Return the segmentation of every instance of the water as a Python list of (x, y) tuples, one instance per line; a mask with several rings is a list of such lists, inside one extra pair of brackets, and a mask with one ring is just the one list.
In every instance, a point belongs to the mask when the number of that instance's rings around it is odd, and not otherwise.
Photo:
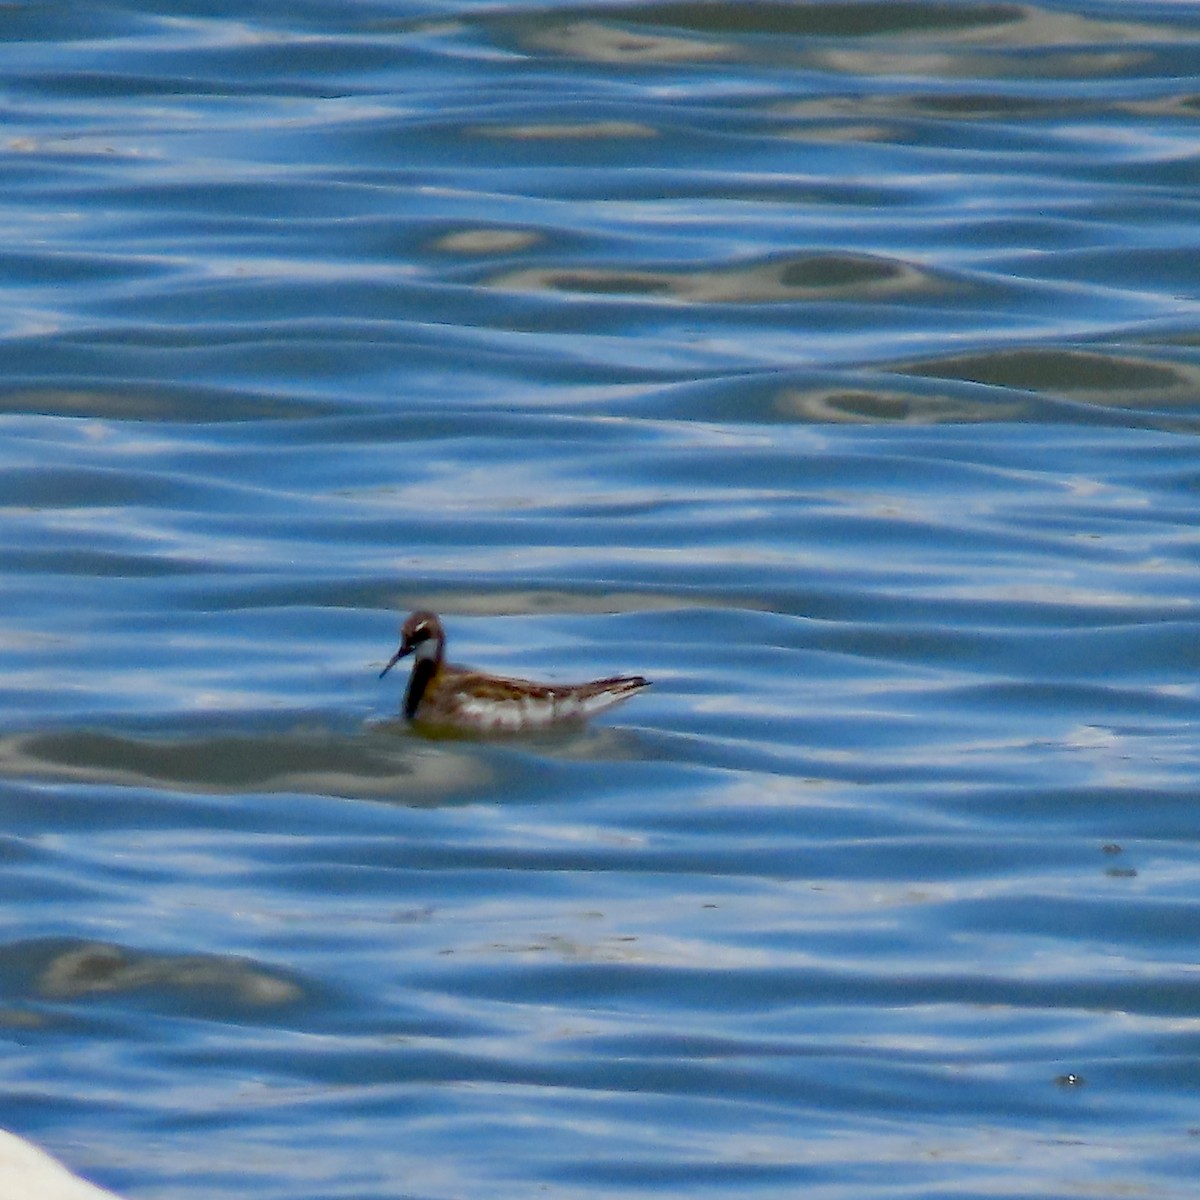
[[(136, 1200), (503, 1200), (532, 1197), (1191, 1197), (1200, 1163), (1197, 595), (1200, 10), (1183, 4), (427, 4), (15, 4), (0, 12), (2, 78), (0, 800), (4, 931), (0, 940), (0, 1125), (41, 1142), (84, 1174)], [(439, 610), (456, 660), (541, 678), (644, 672), (656, 686), (586, 732), (505, 744), (420, 740), (395, 720), (403, 679), (377, 680), (405, 611)]]

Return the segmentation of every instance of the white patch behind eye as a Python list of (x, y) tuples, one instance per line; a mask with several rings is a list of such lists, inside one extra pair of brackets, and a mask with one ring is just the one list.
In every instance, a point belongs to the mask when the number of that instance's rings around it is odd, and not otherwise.
[(437, 639), (433, 637), (428, 637), (417, 643), (414, 649), (414, 660), (431, 660), (436, 658), (437, 654)]

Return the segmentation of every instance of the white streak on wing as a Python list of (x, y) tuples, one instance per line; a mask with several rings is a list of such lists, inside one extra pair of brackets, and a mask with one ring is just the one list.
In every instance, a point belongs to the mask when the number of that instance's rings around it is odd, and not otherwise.
[(578, 714), (583, 717), (588, 718), (606, 710), (627, 699), (633, 692), (627, 692), (615, 695), (609, 692), (605, 692), (587, 698), (581, 701), (577, 699), (572, 700)]
[(460, 696), (455, 706), (455, 719), (461, 726), (482, 732), (511, 733), (544, 728), (560, 722), (584, 720), (608, 709), (628, 698), (633, 690), (603, 692), (585, 697), (569, 693), (552, 694), (546, 697), (524, 696), (504, 701), (467, 695)]
[(492, 700), (465, 698), (457, 705), (459, 717), (463, 724), (481, 731), (500, 732), (516, 732), (526, 728), (534, 728), (547, 722), (545, 716), (540, 719), (527, 710), (525, 701), (517, 700), (499, 702)]

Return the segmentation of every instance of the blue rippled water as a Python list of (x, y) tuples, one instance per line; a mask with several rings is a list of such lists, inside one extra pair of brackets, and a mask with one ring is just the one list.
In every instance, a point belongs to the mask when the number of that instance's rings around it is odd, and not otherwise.
[[(0, 564), (1, 1122), (130, 1200), (587, 1200), (599, 1197), (1192, 1197), (1200, 1164), (1200, 732), (1200, 152), (1200, 8), (1174, 3), (400, 3), (15, 3), (0, 8)], [(584, 732), (508, 742), (424, 741), (396, 719), (402, 680), (376, 678), (407, 610), (441, 612), (456, 660), (556, 680), (639, 671), (656, 686)]]

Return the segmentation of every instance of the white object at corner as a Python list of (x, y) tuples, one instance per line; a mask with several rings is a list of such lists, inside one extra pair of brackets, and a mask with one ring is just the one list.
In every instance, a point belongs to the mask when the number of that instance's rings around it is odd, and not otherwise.
[(74, 1175), (43, 1150), (7, 1131), (0, 1130), (0, 1200), (121, 1200), (112, 1193), (85, 1181)]

